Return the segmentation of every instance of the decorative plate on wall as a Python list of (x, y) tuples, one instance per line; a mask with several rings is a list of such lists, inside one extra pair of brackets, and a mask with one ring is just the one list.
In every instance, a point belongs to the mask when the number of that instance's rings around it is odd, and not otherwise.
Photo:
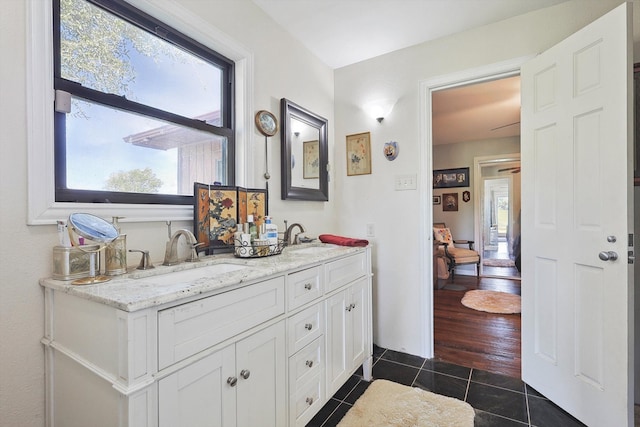
[(273, 136), (278, 130), (278, 122), (275, 116), (270, 112), (265, 110), (261, 110), (256, 113), (255, 118), (255, 123), (258, 129), (263, 135), (268, 136)]
[(396, 159), (398, 155), (399, 151), (399, 147), (397, 142), (393, 141), (391, 141), (384, 144), (383, 151), (384, 155), (387, 160), (392, 161)]

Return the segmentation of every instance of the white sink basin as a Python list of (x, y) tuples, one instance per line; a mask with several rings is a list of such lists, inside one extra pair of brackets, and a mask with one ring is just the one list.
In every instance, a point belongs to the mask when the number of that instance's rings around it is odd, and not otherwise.
[(321, 254), (338, 249), (341, 246), (333, 245), (327, 245), (325, 246), (313, 246), (304, 248), (296, 249), (289, 249), (289, 253), (293, 254), (304, 255), (308, 255)]
[(141, 277), (137, 280), (143, 280), (146, 282), (152, 282), (158, 285), (184, 283), (195, 281), (201, 279), (211, 278), (219, 275), (236, 271), (248, 268), (247, 266), (228, 263), (222, 263), (203, 267), (198, 267), (180, 271), (143, 277)]

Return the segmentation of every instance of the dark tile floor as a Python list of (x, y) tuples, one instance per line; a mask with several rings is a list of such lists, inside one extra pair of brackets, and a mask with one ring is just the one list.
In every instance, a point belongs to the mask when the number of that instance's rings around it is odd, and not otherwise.
[[(584, 425), (566, 413), (520, 380), (484, 371), (419, 357), (384, 349), (374, 346), (374, 356), (373, 375), (374, 379), (385, 379), (466, 401), (476, 410), (475, 426), (516, 427), (530, 426), (541, 427), (571, 427)], [(335, 427), (359, 397), (364, 393), (369, 383), (363, 380), (361, 370), (355, 373), (307, 425), (307, 427)]]

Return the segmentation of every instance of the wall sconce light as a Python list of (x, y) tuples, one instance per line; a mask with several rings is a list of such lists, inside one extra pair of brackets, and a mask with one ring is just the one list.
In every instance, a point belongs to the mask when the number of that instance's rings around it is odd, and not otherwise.
[(387, 100), (379, 100), (368, 103), (363, 108), (368, 115), (380, 123), (390, 114), (394, 107), (396, 102), (395, 101), (386, 99)]

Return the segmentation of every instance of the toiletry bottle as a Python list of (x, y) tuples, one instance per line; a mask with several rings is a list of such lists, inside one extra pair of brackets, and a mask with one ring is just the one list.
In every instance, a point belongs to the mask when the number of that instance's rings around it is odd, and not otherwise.
[(249, 233), (251, 236), (251, 240), (252, 242), (257, 239), (258, 239), (258, 234), (256, 225), (254, 221), (253, 215), (248, 215), (247, 217), (247, 221), (249, 225)]
[(57, 229), (59, 242), (59, 246), (63, 247), (68, 248), (72, 247), (71, 243), (68, 229), (66, 221), (62, 220), (57, 220)]
[(118, 232), (119, 233), (118, 237), (106, 246), (105, 251), (105, 273), (108, 275), (117, 275), (127, 273), (127, 261), (126, 238), (126, 234), (121, 234), (118, 220), (123, 217), (113, 217), (112, 223)]
[(278, 241), (278, 229), (277, 225), (272, 223), (271, 217), (267, 216), (265, 219), (265, 230), (266, 238), (269, 242), (270, 247), (272, 251), (277, 247)]
[(242, 246), (242, 245), (243, 224), (239, 223), (237, 225), (237, 230), (234, 234), (234, 245), (236, 249), (236, 255), (240, 255), (238, 247), (239, 248), (243, 247)]

